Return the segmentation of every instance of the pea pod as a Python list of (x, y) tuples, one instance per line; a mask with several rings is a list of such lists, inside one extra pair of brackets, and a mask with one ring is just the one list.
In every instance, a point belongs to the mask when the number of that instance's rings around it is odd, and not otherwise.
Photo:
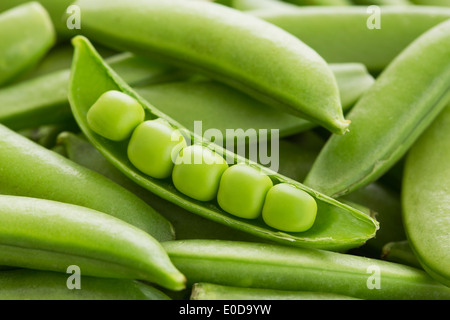
[(67, 281), (70, 274), (65, 275), (61, 273), (21, 269), (20, 270), (4, 271), (0, 271), (0, 300), (170, 300), (168, 296), (159, 290), (153, 287), (134, 280), (112, 279), (99, 278), (84, 276), (81, 277), (81, 286), (80, 290), (74, 289), (70, 290), (67, 286)]
[(406, 158), (404, 178), (402, 188), (403, 219), (407, 238), (412, 249), (423, 268), (432, 276), (450, 287), (450, 272), (448, 267), (450, 263), (449, 249), (450, 241), (450, 225), (449, 220), (450, 212), (449, 208), (450, 198), (449, 182), (450, 178), (450, 104), (444, 110), (411, 149)]
[(211, 283), (197, 283), (193, 285), (190, 297), (190, 300), (357, 300), (357, 299), (346, 296), (335, 294), (318, 292), (294, 291), (273, 290), (269, 289), (245, 288), (219, 285)]
[[(316, 127), (314, 123), (298, 118), (287, 113), (281, 113), (277, 110), (254, 99), (230, 87), (215, 81), (202, 80), (200, 81), (189, 81), (154, 84), (142, 87), (136, 87), (137, 93), (147, 100), (158, 106), (164, 113), (173, 118), (192, 131), (194, 130), (194, 121), (201, 118), (203, 130), (211, 128), (220, 130), (225, 140), (226, 137), (226, 129), (230, 129), (230, 122), (235, 129), (242, 129), (242, 134), (246, 134), (247, 130), (255, 130), (257, 135), (261, 129), (279, 129), (279, 137), (284, 137)], [(329, 65), (335, 76), (339, 87), (341, 103), (344, 111), (348, 111), (362, 94), (373, 84), (374, 80), (363, 64), (348, 63), (344, 64), (333, 64)]]
[(450, 7), (450, 3), (446, 0), (410, 0), (413, 4), (422, 5), (435, 6)]
[(37, 144), (1, 125), (0, 126), (0, 172), (0, 194), (35, 197), (69, 203), (86, 207), (106, 213), (121, 219), (142, 229), (149, 233), (159, 240), (173, 239), (174, 232), (171, 224), (151, 207), (133, 194), (100, 175), (77, 164)]
[[(364, 64), (371, 72), (378, 73), (384, 69), (402, 51), (412, 42), (423, 33), (440, 23), (450, 18), (450, 9), (425, 6), (388, 6), (380, 7), (380, 13), (378, 17), (376, 12), (368, 12), (365, 6), (349, 6), (347, 7), (307, 7), (296, 9), (284, 9), (256, 10), (248, 13), (256, 16), (278, 26), (296, 36), (319, 53), (328, 63), (358, 62)], [(380, 28), (376, 29), (376, 22), (380, 22)]]
[[(75, 0), (35, 0), (38, 2), (47, 10), (50, 16), (52, 22), (60, 40), (65, 39), (73, 35), (73, 30), (70, 30), (67, 25), (67, 20), (63, 16), (67, 9)], [(2, 0), (0, 4), (0, 11), (6, 10), (18, 5), (30, 2), (29, 0)]]
[(350, 123), (344, 119), (336, 80), (332, 72), (322, 57), (298, 39), (274, 25), (236, 10), (218, 4), (200, 1), (171, 0), (167, 1), (150, 0), (139, 0), (128, 3), (118, 0), (99, 0), (95, 2), (81, 0), (74, 3), (83, 11), (83, 27), (80, 31), (92, 40), (120, 50), (133, 52), (137, 54), (157, 57), (175, 65), (195, 71), (240, 90), (268, 104), (321, 125), (334, 133), (345, 134)]
[(0, 200), (0, 245), (1, 251), (0, 264), (33, 269), (61, 272), (65, 272), (69, 266), (74, 265), (79, 267), (81, 274), (99, 277), (137, 279), (149, 281), (173, 290), (179, 290), (184, 288), (184, 277), (173, 265), (161, 245), (147, 233), (133, 226), (107, 214), (87, 208), (54, 201), (24, 197), (1, 195)]
[(371, 88), (361, 97), (348, 115), (353, 124), (353, 131), (343, 137), (332, 136), (322, 150), (305, 180), (305, 184), (333, 197), (345, 194), (376, 180), (402, 158), (414, 142), (450, 101), (450, 19), (424, 33), (402, 52), (377, 79)]
[[(358, 246), (373, 237), (378, 227), (378, 223), (374, 220), (360, 211), (310, 189), (299, 183), (261, 166), (254, 164), (278, 183), (286, 182), (308, 193), (316, 199), (320, 212), (313, 227), (304, 233), (288, 233), (269, 228), (260, 219), (254, 220), (239, 219), (224, 212), (213, 202), (203, 202), (194, 200), (177, 191), (170, 179), (154, 179), (142, 173), (131, 164), (127, 156), (127, 141), (120, 143), (115, 143), (97, 135), (88, 126), (86, 116), (89, 109), (99, 96), (105, 92), (111, 90), (121, 91), (137, 99), (145, 109), (146, 119), (153, 119), (160, 117), (192, 138), (193, 141), (199, 141), (199, 137), (196, 137), (139, 96), (104, 62), (86, 38), (80, 36), (73, 39), (75, 50), (74, 62), (72, 72), (69, 99), (75, 119), (88, 139), (113, 165), (138, 184), (164, 199), (168, 200), (192, 212), (212, 220), (272, 241), (278, 241), (289, 245), (341, 249)], [(232, 159), (236, 162), (249, 162), (231, 152), (218, 147), (214, 150), (228, 159)]]
[[(70, 74), (70, 69), (63, 69), (57, 71), (24, 81), (0, 90), (0, 122), (12, 129), (17, 130), (44, 125), (70, 121), (73, 119), (67, 99)], [(148, 61), (128, 53), (122, 53), (108, 58), (108, 62), (115, 67), (117, 71), (131, 84), (136, 85), (148, 84), (154, 82), (165, 81), (170, 78), (177, 78), (181, 76), (170, 67), (162, 64)]]
[(36, 65), (41, 58), (46, 54), (55, 43), (55, 32), (51, 21), (45, 9), (38, 2), (31, 2), (4, 12), (0, 14), (0, 86), (11, 81)]
[(361, 299), (412, 300), (446, 300), (450, 298), (450, 289), (436, 281), (423, 271), (415, 268), (380, 260), (322, 250), (255, 243), (249, 243), (233, 241), (207, 240), (182, 240), (165, 242), (163, 245), (173, 262), (186, 277), (189, 284), (205, 282), (229, 286), (278, 290), (325, 292), (349, 296)]

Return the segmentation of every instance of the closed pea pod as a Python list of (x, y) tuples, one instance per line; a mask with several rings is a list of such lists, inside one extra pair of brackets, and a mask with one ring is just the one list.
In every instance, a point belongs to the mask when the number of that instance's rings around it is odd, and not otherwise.
[(181, 290), (184, 286), (184, 277), (172, 264), (160, 244), (152, 237), (143, 231), (131, 225), (104, 213), (78, 206), (52, 201), (25, 197), (9, 196), (0, 196), (0, 245), (1, 249), (0, 264), (27, 268), (61, 272), (66, 272), (67, 267), (76, 264), (84, 275), (103, 277), (137, 279), (146, 280), (174, 290)]
[(67, 286), (68, 275), (61, 273), (34, 270), (20, 269), (21, 270), (3, 271), (0, 272), (0, 300), (169, 300), (169, 297), (159, 290), (149, 285), (133, 280), (99, 278), (84, 276), (82, 278), (82, 290), (69, 290)]
[(45, 9), (38, 2), (31, 2), (11, 9), (0, 14), (0, 85), (4, 84), (11, 81), (37, 64), (54, 44), (56, 39), (53, 25)]
[(183, 273), (188, 280), (188, 285), (200, 282), (205, 282), (229, 286), (278, 290), (324, 292), (348, 296), (362, 299), (425, 300), (450, 299), (450, 288), (436, 281), (423, 271), (415, 268), (394, 263), (352, 255), (320, 250), (303, 248), (297, 248), (275, 245), (234, 241), (206, 240), (181, 240), (164, 242), (163, 245), (174, 263)]
[[(91, 130), (86, 120), (86, 115), (89, 109), (102, 93), (111, 90), (119, 90), (138, 100), (142, 105), (146, 113), (146, 120), (163, 119), (167, 121), (184, 135), (190, 138), (197, 147), (213, 150), (216, 154), (211, 159), (222, 157), (221, 161), (227, 160), (224, 164), (249, 163), (249, 161), (233, 153), (200, 138), (163, 113), (138, 95), (99, 57), (88, 40), (83, 37), (77, 37), (72, 40), (75, 47), (75, 53), (69, 98), (75, 119), (86, 136), (93, 145), (117, 168), (136, 183), (159, 196), (194, 213), (253, 235), (291, 245), (306, 246), (312, 246), (324, 248), (347, 248), (360, 245), (368, 239), (372, 237), (378, 228), (377, 222), (358, 210), (317, 192), (295, 181), (259, 165), (255, 164), (257, 168), (267, 175), (276, 183), (286, 182), (308, 193), (315, 198), (318, 205), (318, 214), (313, 227), (304, 233), (286, 233), (269, 227), (260, 219), (239, 219), (228, 214), (217, 205), (215, 201), (199, 201), (177, 190), (175, 184), (169, 179), (156, 179), (141, 172), (130, 161), (127, 154), (127, 143), (117, 143), (103, 138)], [(220, 163), (216, 165), (221, 168), (226, 166)], [(90, 83), (102, 84), (93, 87)], [(183, 180), (182, 184), (190, 184)]]
[(174, 64), (203, 74), (211, 78), (227, 84), (273, 106), (320, 124), (333, 132), (344, 134), (350, 124), (343, 117), (336, 80), (332, 72), (322, 57), (298, 39), (274, 25), (225, 6), (201, 1), (192, 1), (172, 0), (168, 1), (142, 0), (126, 3), (122, 1), (81, 1), (74, 2), (83, 11), (83, 27), (80, 32), (92, 40), (123, 50), (149, 56), (154, 56)]
[(0, 194), (34, 197), (69, 203), (86, 207), (106, 213), (121, 219), (142, 229), (149, 233), (159, 240), (168, 240), (174, 238), (174, 230), (170, 223), (151, 207), (133, 194), (100, 175), (73, 162), (35, 143), (7, 128), (0, 124), (0, 147), (2, 151), (0, 155)]
[(403, 209), (402, 216), (409, 245), (422, 266), (430, 275), (450, 287), (450, 273), (449, 269), (450, 261), (449, 249), (450, 243), (450, 192), (449, 188), (450, 174), (450, 106), (447, 106), (420, 138), (411, 149), (407, 156), (402, 187), (402, 201)]
[[(402, 51), (412, 42), (424, 32), (450, 18), (450, 10), (447, 8), (427, 6), (382, 6), (379, 11), (368, 12), (366, 6), (326, 7), (311, 6), (297, 9), (284, 9), (256, 10), (247, 12), (274, 24), (296, 36), (315, 50), (329, 63), (355, 62), (362, 63), (372, 72), (380, 73)], [(379, 21), (381, 28), (376, 28)]]
[(373, 85), (358, 101), (348, 116), (352, 120), (353, 130), (347, 135), (340, 137), (334, 135), (326, 143), (305, 180), (306, 184), (331, 196), (338, 196), (348, 193), (377, 179), (401, 159), (414, 142), (444, 108), (450, 99), (450, 20), (431, 29), (417, 39), (401, 53), (377, 79)]

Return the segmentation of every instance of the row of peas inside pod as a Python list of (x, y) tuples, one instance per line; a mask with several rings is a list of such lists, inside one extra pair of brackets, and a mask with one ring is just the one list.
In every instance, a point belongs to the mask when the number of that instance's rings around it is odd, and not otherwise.
[(145, 113), (138, 101), (124, 93), (112, 90), (102, 94), (89, 110), (87, 116), (88, 124), (93, 131), (107, 139), (119, 142), (129, 139), (127, 152), (130, 162), (142, 172), (154, 178), (161, 179), (172, 178), (173, 184), (178, 191), (198, 201), (216, 201), (225, 212), (244, 219), (255, 219), (261, 216), (267, 225), (278, 230), (289, 232), (304, 232), (313, 226), (317, 212), (317, 205), (315, 199), (307, 193), (287, 183), (274, 184), (270, 177), (251, 164), (239, 163), (228, 164), (224, 157), (205, 146), (196, 144), (188, 145), (186, 137), (163, 119), (145, 120)]

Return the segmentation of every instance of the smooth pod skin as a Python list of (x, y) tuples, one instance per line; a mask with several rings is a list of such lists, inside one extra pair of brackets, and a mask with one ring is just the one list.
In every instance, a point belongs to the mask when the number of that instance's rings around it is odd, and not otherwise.
[(69, 98), (74, 116), (78, 124), (87, 138), (111, 164), (136, 183), (158, 196), (195, 214), (265, 240), (274, 241), (293, 246), (305, 246), (341, 250), (359, 246), (369, 239), (373, 237), (378, 229), (378, 223), (371, 217), (349, 205), (341, 203), (282, 175), (260, 165), (254, 164), (264, 173), (277, 183), (286, 182), (308, 193), (315, 198), (319, 208), (317, 217), (313, 227), (304, 233), (291, 233), (281, 232), (268, 227), (261, 219), (250, 220), (239, 219), (223, 211), (215, 201), (206, 202), (198, 201), (187, 196), (177, 190), (172, 182), (165, 179), (154, 179), (136, 169), (128, 159), (127, 154), (126, 143), (116, 143), (103, 139), (90, 130), (86, 120), (86, 114), (89, 108), (101, 93), (110, 90), (119, 90), (130, 95), (135, 98), (143, 105), (146, 112), (146, 120), (161, 118), (166, 120), (194, 143), (199, 143), (221, 154), (228, 163), (248, 163), (248, 160), (209, 142), (201, 142), (200, 138), (166, 115), (141, 97), (120, 78), (99, 56), (92, 45), (86, 38), (80, 36), (71, 40), (75, 47), (74, 65), (73, 64)]
[(170, 177), (172, 172), (177, 155), (186, 144), (184, 137), (167, 123), (161, 119), (155, 120), (148, 120), (139, 125), (134, 131), (128, 144), (127, 153), (129, 160), (137, 168), (144, 173), (154, 178), (163, 179)]
[(358, 299), (342, 295), (318, 292), (294, 291), (288, 291), (267, 289), (249, 288), (245, 288), (229, 286), (219, 285), (211, 283), (197, 283), (193, 285), (190, 297), (190, 300), (358, 300)]
[(71, 161), (59, 155), (0, 125), (0, 175), (0, 194), (5, 194), (47, 199), (86, 207), (110, 214), (142, 229), (161, 241), (174, 238), (174, 230), (170, 223), (151, 207), (133, 194), (102, 176)]
[(30, 69), (39, 62), (55, 43), (56, 39), (54, 28), (46, 10), (37, 2), (31, 2), (14, 8), (10, 10), (0, 13), (0, 86), (12, 80)]
[(181, 270), (188, 280), (188, 285), (199, 282), (205, 282), (238, 287), (296, 291), (328, 292), (363, 299), (375, 300), (379, 299), (396, 300), (445, 300), (450, 298), (450, 289), (436, 281), (423, 271), (415, 268), (395, 263), (346, 254), (320, 250), (256, 243), (248, 243), (236, 241), (203, 240), (166, 241), (163, 245), (175, 265)]
[(414, 145), (408, 154), (406, 159), (402, 190), (403, 219), (407, 238), (412, 249), (423, 268), (433, 277), (450, 287), (450, 272), (449, 268), (450, 262), (450, 192), (449, 188), (450, 174), (450, 104), (444, 110)]
[(144, 121), (145, 114), (143, 108), (136, 100), (121, 92), (113, 90), (103, 93), (90, 109), (87, 115), (87, 119), (91, 129), (100, 135), (108, 139), (115, 141), (121, 141), (130, 137), (136, 127)]
[(48, 271), (65, 272), (69, 266), (74, 265), (78, 266), (82, 275), (112, 278), (121, 278), (146, 280), (172, 290), (180, 290), (184, 288), (185, 277), (173, 266), (159, 242), (145, 232), (123, 221), (104, 213), (87, 208), (54, 201), (24, 197), (1, 195), (0, 200), (0, 245), (1, 251), (0, 264)]
[[(63, 16), (66, 12), (68, 7), (75, 1), (73, 0), (39, 0), (35, 1), (38, 2), (47, 10), (56, 31), (58, 35), (59, 40), (62, 40), (74, 35), (74, 32), (68, 28), (67, 20)], [(16, 6), (22, 4), (29, 2), (29, 0), (2, 0), (0, 3), (0, 11), (6, 10)]]
[[(384, 69), (402, 51), (419, 36), (431, 28), (450, 18), (450, 9), (441, 7), (423, 6), (405, 6), (381, 6), (379, 16), (376, 10), (368, 12), (367, 6), (353, 6), (339, 7), (313, 6), (294, 9), (273, 8), (269, 10), (258, 10), (246, 12), (278, 26), (296, 36), (315, 50), (329, 63), (356, 62), (364, 64), (371, 72), (378, 73)], [(375, 30), (376, 22), (380, 22), (380, 28)]]
[(378, 78), (369, 90), (361, 97), (348, 115), (353, 127), (352, 131), (341, 137), (334, 135), (329, 139), (316, 160), (304, 183), (328, 195), (335, 197), (349, 193), (376, 180), (402, 158), (414, 142), (450, 101), (450, 19), (433, 28), (418, 38), (400, 54)]
[(228, 166), (227, 162), (222, 156), (207, 148), (199, 145), (192, 145), (181, 150), (175, 162), (172, 174), (172, 180), (176, 189), (194, 199), (201, 201), (210, 201), (216, 198), (219, 186), (221, 175), (227, 170)]
[(217, 196), (217, 200), (220, 207), (225, 211), (241, 218), (253, 219), (257, 218), (261, 214), (267, 192), (274, 185), (269, 177), (263, 174), (257, 169), (244, 164), (238, 164), (226, 169), (221, 178)]
[(67, 281), (71, 274), (67, 274), (34, 270), (20, 269), (16, 270), (0, 271), (0, 300), (171, 300), (168, 296), (159, 290), (149, 285), (133, 280), (100, 278), (84, 276), (81, 277), (81, 290), (70, 290), (67, 286)]
[(200, 1), (171, 0), (167, 1), (151, 0), (138, 0), (130, 3), (117, 0), (104, 0), (94, 1), (81, 0), (74, 3), (83, 11), (83, 27), (80, 32), (94, 41), (122, 50), (149, 56), (155, 56), (174, 64), (203, 74), (211, 78), (227, 84), (273, 106), (307, 119), (323, 126), (333, 132), (344, 135), (350, 123), (344, 119), (336, 79), (323, 58), (298, 39), (274, 25), (236, 10), (218, 4)]
[[(165, 242), (163, 245), (173, 262), (186, 277), (189, 284), (204, 282), (230, 286), (279, 290), (325, 292), (349, 296), (362, 299), (413, 300), (445, 300), (450, 298), (450, 289), (436, 281), (423, 271), (415, 268), (385, 261), (347, 254), (311, 249), (256, 243), (249, 243), (234, 241), (206, 240), (181, 240)], [(381, 285), (377, 290), (376, 285)]]

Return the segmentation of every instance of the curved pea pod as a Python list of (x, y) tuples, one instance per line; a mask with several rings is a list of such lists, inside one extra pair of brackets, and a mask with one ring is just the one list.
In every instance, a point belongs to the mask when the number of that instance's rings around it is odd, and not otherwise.
[(169, 297), (159, 290), (149, 285), (133, 280), (100, 278), (84, 276), (80, 278), (80, 290), (70, 290), (67, 285), (67, 281), (71, 274), (66, 274), (51, 272), (34, 270), (20, 269), (21, 270), (0, 271), (0, 300), (170, 300)]
[(403, 219), (407, 238), (412, 249), (423, 268), (432, 276), (446, 285), (450, 287), (450, 257), (449, 253), (450, 245), (450, 192), (449, 188), (450, 174), (450, 106), (447, 106), (444, 110), (411, 149), (406, 158), (404, 178), (402, 188)]
[(288, 291), (268, 289), (247, 288), (219, 285), (211, 283), (197, 283), (193, 285), (190, 297), (190, 300), (358, 300), (355, 298), (336, 294), (317, 292), (295, 291)]
[[(402, 6), (381, 6), (379, 14), (375, 11), (368, 12), (365, 6), (349, 6), (347, 7), (307, 7), (295, 9), (277, 9), (249, 11), (248, 13), (256, 16), (278, 26), (296, 36), (316, 51), (329, 63), (356, 62), (362, 63), (372, 72), (380, 72), (403, 50), (420, 35), (438, 24), (450, 18), (450, 9), (434, 7)], [(379, 22), (380, 29), (375, 28)]]
[(11, 9), (0, 14), (0, 86), (11, 81), (36, 65), (41, 58), (46, 54), (55, 43), (56, 39), (54, 28), (46, 10), (37, 2), (32, 2)]
[(352, 122), (353, 128), (349, 134), (341, 137), (334, 135), (326, 143), (305, 180), (305, 184), (333, 197), (339, 196), (353, 191), (376, 180), (402, 158), (415, 141), (450, 101), (450, 18), (449, 21), (442, 23), (423, 34), (402, 52), (377, 79), (370, 89), (361, 97), (348, 115)]
[(173, 265), (158, 241), (142, 230), (107, 214), (87, 208), (54, 201), (24, 197), (1, 195), (0, 200), (0, 245), (1, 251), (0, 264), (47, 271), (65, 272), (70, 265), (78, 265), (81, 275), (109, 278), (120, 278), (145, 280), (173, 290), (183, 289), (185, 278)]
[(60, 155), (37, 144), (1, 125), (0, 126), (0, 171), (0, 194), (5, 194), (47, 199), (83, 206), (106, 213), (121, 219), (144, 230), (159, 240), (168, 240), (174, 238), (174, 231), (171, 224), (150, 206), (133, 194), (102, 176), (75, 163)]
[(100, 0), (96, 2), (81, 0), (74, 3), (83, 11), (83, 27), (79, 31), (93, 41), (105, 44), (124, 51), (129, 51), (145, 56), (157, 57), (174, 65), (197, 72), (242, 91), (268, 104), (321, 125), (331, 131), (343, 135), (350, 123), (344, 119), (336, 80), (331, 70), (321, 56), (298, 39), (274, 25), (231, 8), (213, 3), (198, 1), (171, 0), (167, 1), (150, 0), (138, 0), (130, 3), (117, 0)]
[[(70, 75), (70, 69), (59, 70), (6, 87), (0, 90), (0, 122), (13, 130), (17, 130), (44, 125), (69, 122), (73, 120), (68, 101), (68, 86)], [(172, 68), (163, 64), (138, 57), (129, 53), (121, 53), (108, 58), (107, 61), (114, 66), (118, 73), (131, 84), (137, 86), (157, 82), (180, 77), (178, 73), (174, 72)]]
[[(135, 88), (137, 93), (147, 100), (158, 106), (166, 114), (179, 122), (191, 131), (195, 130), (195, 121), (201, 118), (203, 131), (212, 128), (220, 130), (222, 136), (226, 141), (226, 130), (230, 128), (231, 123), (237, 133), (242, 132), (242, 137), (249, 132), (256, 132), (258, 136), (262, 128), (265, 130), (278, 129), (280, 138), (311, 129), (316, 126), (314, 123), (294, 116), (288, 113), (284, 113), (241, 92), (216, 81), (202, 80), (200, 81), (189, 81), (155, 84)], [(341, 102), (344, 112), (349, 110), (357, 100), (373, 84), (374, 79), (368, 72), (364, 65), (355, 63), (347, 63), (343, 64), (333, 64), (329, 65), (335, 76), (339, 87)]]
[[(177, 191), (170, 179), (155, 179), (144, 174), (138, 170), (132, 165), (127, 156), (127, 141), (116, 143), (99, 136), (90, 129), (87, 123), (87, 112), (100, 95), (109, 90), (116, 90), (126, 93), (140, 102), (145, 111), (147, 120), (161, 118), (188, 136), (195, 142), (201, 140), (139, 96), (104, 62), (87, 39), (80, 36), (72, 40), (75, 47), (75, 53), (71, 79), (69, 99), (75, 119), (90, 142), (118, 169), (135, 182), (158, 196), (201, 216), (254, 235), (273, 241), (278, 241), (287, 245), (342, 249), (358, 246), (374, 236), (379, 224), (375, 220), (356, 209), (323, 195), (295, 181), (257, 164), (253, 164), (278, 183), (286, 182), (306, 192), (316, 199), (319, 210), (314, 226), (306, 232), (298, 233), (291, 233), (281, 232), (267, 227), (261, 219), (254, 220), (240, 219), (223, 212), (214, 201), (204, 202), (194, 200)], [(225, 158), (230, 159), (236, 163), (249, 161), (215, 145), (214, 150)], [(203, 142), (207, 147), (210, 143)]]
[(284, 246), (233, 241), (207, 240), (181, 240), (162, 243), (172, 261), (188, 280), (188, 285), (200, 282), (205, 282), (229, 286), (278, 290), (324, 292), (348, 296), (361, 299), (375, 300), (379, 299), (386, 300), (446, 300), (450, 298), (450, 288), (436, 281), (423, 271), (415, 268), (385, 261), (347, 254), (306, 248), (295, 248)]

